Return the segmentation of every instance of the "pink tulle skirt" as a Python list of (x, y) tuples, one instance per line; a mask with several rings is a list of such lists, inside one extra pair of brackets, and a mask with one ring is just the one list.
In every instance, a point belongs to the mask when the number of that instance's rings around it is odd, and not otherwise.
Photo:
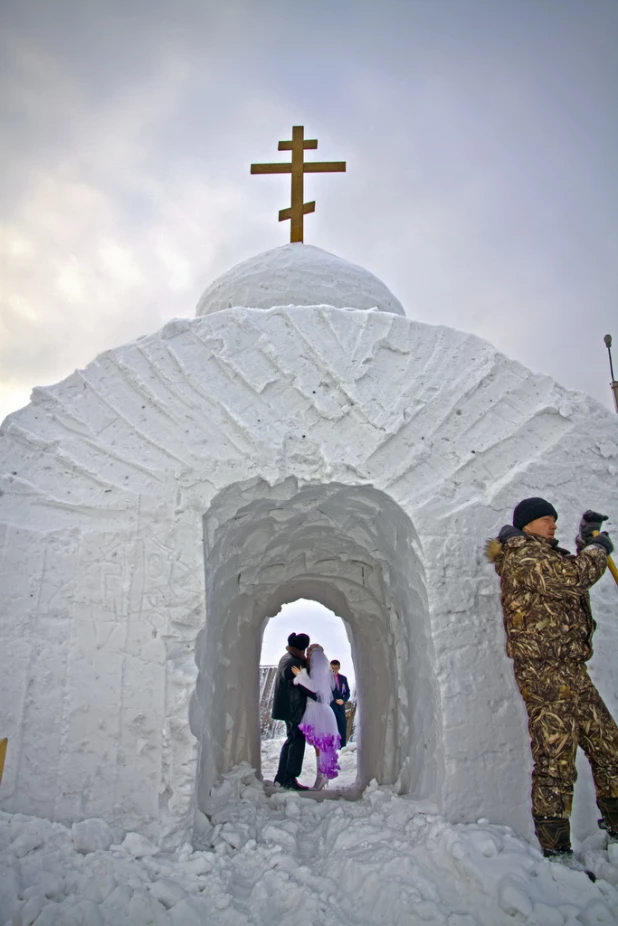
[(299, 727), (307, 742), (319, 750), (317, 765), (317, 772), (323, 774), (329, 779), (337, 778), (340, 768), (337, 755), (341, 741), (337, 728), (336, 718), (329, 705), (308, 701), (307, 708)]

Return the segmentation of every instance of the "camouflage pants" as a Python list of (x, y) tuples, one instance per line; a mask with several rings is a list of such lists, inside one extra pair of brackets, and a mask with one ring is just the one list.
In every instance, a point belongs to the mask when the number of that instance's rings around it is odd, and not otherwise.
[(574, 783), (576, 779), (575, 759), (578, 745), (582, 748), (590, 763), (594, 779), (597, 798), (618, 798), (618, 728), (591, 680), (583, 662), (544, 663), (536, 661), (516, 662), (514, 664), (515, 677), (527, 709), (531, 748), (534, 765), (532, 776), (532, 809), (535, 816), (568, 817), (571, 813)]

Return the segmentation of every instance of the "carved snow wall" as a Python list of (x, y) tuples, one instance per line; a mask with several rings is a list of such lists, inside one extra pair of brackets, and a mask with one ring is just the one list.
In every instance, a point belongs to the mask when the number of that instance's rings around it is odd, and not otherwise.
[[(363, 723), (358, 751), (361, 784), (374, 777), (418, 798), (432, 800), (451, 820), (492, 819), (529, 833), (529, 762), (525, 718), (506, 657), (495, 576), (483, 557), (483, 542), (505, 521), (514, 503), (530, 493), (548, 495), (561, 512), (561, 538), (570, 539), (584, 506), (618, 511), (618, 424), (599, 404), (526, 370), (477, 338), (390, 314), (319, 307), (230, 310), (168, 324), (161, 332), (108, 352), (57, 386), (35, 390), (31, 405), (8, 418), (0, 431), (0, 628), (5, 667), (0, 677), (0, 734), (10, 737), (0, 807), (68, 822), (98, 815), (173, 845), (190, 837), (194, 819), (217, 775), (242, 759), (259, 767), (258, 666), (263, 624), (284, 602), (303, 596), (320, 601), (344, 618), (352, 640)], [(593, 596), (600, 625), (593, 674), (611, 709), (616, 709), (610, 654), (616, 642), (614, 588), (603, 580)]]

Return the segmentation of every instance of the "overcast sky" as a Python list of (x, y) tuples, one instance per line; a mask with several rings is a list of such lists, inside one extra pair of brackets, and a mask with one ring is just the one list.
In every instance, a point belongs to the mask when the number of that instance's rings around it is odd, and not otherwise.
[(351, 655), (351, 649), (343, 621), (331, 611), (316, 602), (301, 599), (283, 606), (279, 614), (269, 620), (264, 632), (260, 665), (277, 665), (285, 650), (289, 633), (307, 633), (312, 643), (321, 643), (329, 660), (336, 659), (341, 663), (341, 670), (353, 688), (355, 680), (355, 673)]
[(412, 319), (453, 326), (485, 336), (510, 356), (612, 406), (603, 334), (618, 333), (618, 0), (195, 0), (38, 0), (0, 0), (1, 215), (0, 417), (27, 402), (32, 385), (56, 382), (103, 350), (157, 329), (171, 316), (192, 315), (201, 292), (213, 279), (238, 261), (288, 241), (289, 223), (277, 223), (277, 212), (289, 202), (289, 178), (249, 175), (250, 162), (285, 159), (276, 142), (290, 137), (292, 124), (302, 124), (321, 147), (308, 157), (348, 161), (347, 174), (312, 175), (306, 181), (306, 198), (318, 201), (316, 215), (307, 217), (305, 240), (369, 268), (393, 290)]

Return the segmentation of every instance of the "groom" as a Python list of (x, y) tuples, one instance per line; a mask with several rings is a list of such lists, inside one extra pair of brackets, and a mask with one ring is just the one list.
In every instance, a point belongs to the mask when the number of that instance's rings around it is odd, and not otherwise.
[(316, 699), (316, 695), (299, 685), (295, 685), (293, 667), (300, 669), (307, 667), (305, 651), (310, 641), (309, 635), (292, 633), (288, 638), (286, 653), (281, 659), (278, 667), (273, 698), (272, 716), (274, 720), (282, 720), (286, 722), (287, 736), (281, 751), (278, 770), (274, 780), (284, 788), (300, 791), (310, 789), (296, 781), (302, 770), (305, 746), (305, 737), (298, 727), (306, 707), (307, 696)]
[(333, 692), (332, 690), (333, 699), (330, 705), (335, 715), (341, 742), (339, 747), (344, 748), (347, 742), (347, 724), (345, 703), (350, 699), (350, 690), (347, 677), (340, 673), (340, 662), (337, 660), (331, 660), (330, 664), (334, 679)]

